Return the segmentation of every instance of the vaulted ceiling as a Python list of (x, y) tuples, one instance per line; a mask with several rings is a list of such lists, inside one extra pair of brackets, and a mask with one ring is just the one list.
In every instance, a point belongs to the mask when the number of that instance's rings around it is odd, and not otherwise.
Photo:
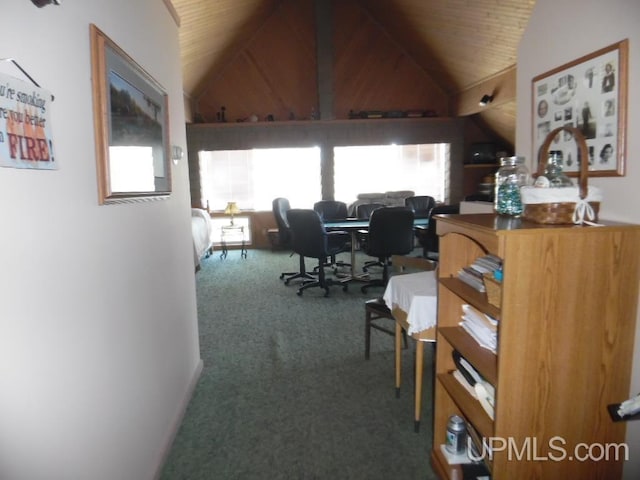
[[(367, 22), (375, 25), (379, 34), (410, 59), (413, 63), (449, 100), (449, 116), (473, 114), (478, 122), (513, 146), (515, 133), (515, 91), (506, 91), (484, 110), (478, 110), (477, 102), (483, 93), (499, 93), (486, 91), (494, 79), (507, 77), (513, 84), (518, 45), (536, 0), (333, 0), (331, 4), (334, 15), (339, 15), (344, 4), (355, 6), (367, 17)], [(264, 29), (272, 27), (271, 21), (285, 3), (296, 3), (291, 0), (172, 0), (180, 21), (179, 33), (185, 95), (193, 101), (199, 99), (252, 42), (256, 40)], [(352, 56), (350, 61), (370, 61), (375, 52), (360, 51), (360, 57)], [(345, 42), (335, 42), (336, 48), (344, 46)], [(333, 25), (344, 27), (334, 18)], [(317, 53), (311, 49), (307, 54), (313, 56)]]

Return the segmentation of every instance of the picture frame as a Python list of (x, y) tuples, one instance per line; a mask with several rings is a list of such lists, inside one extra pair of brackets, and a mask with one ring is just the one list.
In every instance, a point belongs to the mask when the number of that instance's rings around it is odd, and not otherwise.
[(136, 202), (167, 198), (171, 193), (171, 182), (168, 101), (168, 96), (160, 84), (95, 25), (91, 23), (90, 28), (94, 121), (99, 202), (103, 204)]
[[(589, 176), (625, 176), (628, 57), (628, 40), (625, 39), (534, 77), (532, 81), (532, 138), (534, 165), (538, 165), (539, 151), (547, 135), (554, 129), (563, 125), (576, 127), (584, 134), (589, 152)], [(562, 132), (553, 139), (550, 149), (562, 152), (563, 170), (570, 176), (579, 176), (579, 162), (577, 144), (569, 133)]]

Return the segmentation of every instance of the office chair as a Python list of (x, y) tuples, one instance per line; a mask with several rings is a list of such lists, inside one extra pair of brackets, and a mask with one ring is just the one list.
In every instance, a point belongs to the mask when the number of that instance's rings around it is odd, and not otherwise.
[(389, 275), (390, 259), (392, 255), (407, 255), (413, 250), (414, 232), (413, 222), (415, 213), (407, 207), (385, 207), (376, 210), (372, 213), (369, 224), (369, 233), (365, 253), (370, 256), (377, 258), (383, 265), (382, 278), (371, 280), (360, 289), (365, 294), (370, 287), (379, 286), (386, 287)]
[[(315, 203), (312, 209), (318, 213), (322, 221), (343, 220), (348, 217), (348, 208), (345, 202), (331, 200), (322, 200)], [(334, 231), (333, 234), (342, 239), (342, 249), (336, 253), (349, 252), (351, 248), (351, 236), (348, 232), (342, 231)], [(325, 267), (334, 267), (334, 272), (337, 272), (338, 267), (350, 267), (350, 264), (342, 261), (337, 261), (334, 253)], [(314, 268), (314, 272), (316, 272), (318, 268)]]
[[(273, 212), (278, 228), (278, 244), (282, 247), (292, 249), (292, 235), (287, 216), (290, 209), (290, 204), (287, 198), (279, 197), (272, 200), (272, 206)], [(299, 272), (282, 272), (280, 276), (280, 280), (285, 280), (285, 285), (288, 285), (291, 280), (299, 279), (306, 280), (312, 280), (316, 278), (311, 274), (307, 272), (303, 256), (299, 256)]]
[(405, 199), (405, 206), (411, 209), (414, 213), (414, 218), (430, 218), (431, 210), (436, 206), (436, 202), (434, 198), (430, 196), (413, 196)]
[(437, 262), (439, 258), (439, 238), (436, 232), (436, 226), (437, 220), (432, 216), (439, 214), (460, 214), (460, 204), (453, 204), (451, 205), (439, 205), (434, 207), (431, 211), (428, 224), (426, 227), (416, 227), (416, 234), (419, 242), (423, 250), (423, 257)]
[(370, 203), (368, 204), (361, 204), (356, 207), (356, 215), (358, 219), (369, 219), (374, 210), (380, 208), (385, 207), (385, 204), (379, 203)]
[[(379, 203), (370, 203), (368, 204), (361, 204), (356, 207), (356, 215), (358, 219), (364, 219), (369, 220), (374, 210), (385, 207), (385, 204)], [(360, 250), (365, 250), (367, 241), (368, 231), (361, 230), (356, 232), (356, 236)], [(363, 266), (363, 272), (367, 272), (370, 267), (375, 266), (383, 267), (382, 263), (376, 260), (366, 261)]]
[(292, 235), (292, 244), (294, 251), (302, 257), (318, 258), (318, 279), (304, 280), (297, 293), (300, 297), (305, 289), (319, 287), (325, 290), (325, 297), (329, 296), (329, 289), (331, 285), (339, 284), (343, 286), (343, 291), (347, 291), (348, 283), (332, 279), (327, 279), (324, 268), (329, 257), (340, 252), (342, 248), (342, 235), (338, 232), (327, 232), (318, 213), (313, 210), (305, 209), (290, 209), (287, 215)]
[(290, 204), (287, 198), (279, 197), (272, 200), (272, 210), (278, 227), (277, 232), (278, 237), (277, 241), (280, 246), (287, 247), (291, 247), (291, 234), (286, 215), (288, 210), (290, 210)]
[(340, 201), (330, 200), (322, 200), (315, 203), (313, 207), (314, 211), (318, 212), (322, 220), (342, 220), (348, 217), (348, 209), (346, 203)]
[[(436, 206), (436, 202), (434, 198), (430, 196), (422, 195), (424, 196), (415, 196), (409, 197), (405, 199), (405, 205), (413, 210), (415, 218), (419, 218), (426, 219), (430, 218), (431, 210)], [(419, 233), (416, 229), (415, 234), (415, 238), (420, 244)]]

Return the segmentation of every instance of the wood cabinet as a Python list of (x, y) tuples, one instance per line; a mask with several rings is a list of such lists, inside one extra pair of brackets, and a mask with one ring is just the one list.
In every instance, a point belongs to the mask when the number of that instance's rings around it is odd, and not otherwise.
[[(441, 479), (462, 480), (461, 468), (448, 465), (439, 447), (445, 441), (448, 416), (460, 414), (486, 439), (490, 439), (495, 448), (489, 464), (493, 480), (560, 479), (616, 479), (621, 477), (625, 448), (615, 449), (625, 441), (625, 422), (611, 422), (606, 405), (624, 401), (629, 395), (630, 379), (640, 274), (640, 226), (609, 223), (602, 227), (540, 225), (523, 220), (487, 214), (438, 216), (437, 229), (440, 239), (438, 321), (433, 449), (430, 457), (434, 470)], [(488, 304), (485, 293), (480, 293), (457, 279), (457, 271), (488, 251), (503, 260), (504, 278), (500, 308)], [(453, 349), (457, 349), (496, 390), (495, 409), (493, 420), (451, 374), (455, 367), (452, 357)], [(462, 304), (469, 304), (499, 320), (497, 354), (482, 348), (459, 326)]]
[(462, 191), (464, 197), (471, 195), (480, 193), (479, 190), (479, 184), (482, 183), (485, 177), (494, 177), (496, 172), (499, 168), (499, 164), (492, 163), (494, 164), (464, 164), (463, 186)]

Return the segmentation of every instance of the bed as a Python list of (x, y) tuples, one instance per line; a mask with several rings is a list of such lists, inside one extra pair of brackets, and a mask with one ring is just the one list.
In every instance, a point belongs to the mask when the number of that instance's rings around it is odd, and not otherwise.
[(196, 271), (199, 270), (201, 259), (210, 255), (213, 249), (212, 236), (212, 225), (210, 215), (206, 210), (197, 208), (192, 208), (192, 234), (193, 238), (194, 266)]

